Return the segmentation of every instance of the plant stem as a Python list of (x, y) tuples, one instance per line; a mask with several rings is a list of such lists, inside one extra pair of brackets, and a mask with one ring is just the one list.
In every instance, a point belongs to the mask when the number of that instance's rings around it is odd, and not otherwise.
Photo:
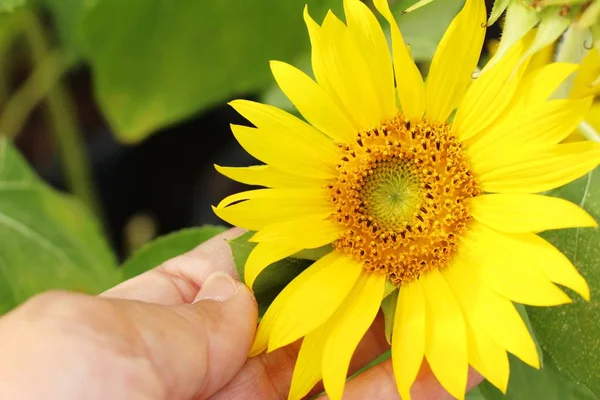
[[(62, 57), (62, 61), (56, 61), (56, 68), (53, 82), (47, 82), (49, 86), (46, 98), (46, 109), (59, 150), (59, 155), (64, 172), (67, 184), (72, 193), (88, 206), (97, 216), (101, 217), (101, 209), (97, 200), (96, 190), (94, 185), (84, 142), (81, 135), (72, 101), (66, 88), (60, 81), (60, 77), (72, 63), (68, 58)], [(42, 26), (37, 16), (30, 10), (24, 8), (22, 25), (25, 36), (31, 49), (33, 63), (41, 68), (47, 59), (52, 60), (52, 54)]]

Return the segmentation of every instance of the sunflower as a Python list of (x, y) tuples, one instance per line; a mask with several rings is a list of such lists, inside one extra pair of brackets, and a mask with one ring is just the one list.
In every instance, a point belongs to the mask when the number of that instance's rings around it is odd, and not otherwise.
[(594, 219), (576, 205), (558, 198), (537, 194), (565, 184), (595, 168), (600, 160), (600, 144), (591, 142), (560, 143), (573, 131), (590, 107), (592, 98), (548, 100), (549, 96), (578, 66), (555, 62), (526, 75), (528, 42), (520, 41), (474, 77), (485, 33), (486, 11), (483, 0), (468, 0), (445, 33), (435, 53), (426, 83), (414, 62), (385, 0), (373, 1), (391, 29), (391, 51), (377, 18), (360, 0), (344, 0), (345, 23), (329, 12), (320, 26), (304, 11), (312, 48), (312, 78), (287, 63), (271, 62), (271, 70), (279, 86), (307, 122), (272, 106), (238, 99), (230, 104), (256, 127), (231, 126), (238, 143), (266, 165), (239, 168), (216, 167), (223, 174), (242, 183), (266, 187), (229, 196), (213, 209), (224, 221), (256, 232), (250, 240), (257, 243), (245, 265), (245, 281), (249, 287), (268, 265), (303, 250), (330, 246), (330, 251), (295, 278), (274, 300), (259, 324), (251, 355), (280, 348), (304, 337), (295, 367), (289, 397), (299, 400), (321, 379), (330, 398), (341, 399), (352, 354), (375, 317), (388, 289), (399, 290), (392, 333), (391, 356), (399, 394), (406, 400), (424, 359), (447, 392), (458, 398), (464, 398), (469, 364), (504, 392), (509, 377), (508, 351), (534, 367), (540, 367), (535, 345), (513, 302), (538, 306), (558, 305), (572, 301), (556, 284), (563, 285), (589, 300), (589, 287), (562, 252), (535, 234), (548, 229), (597, 226)]

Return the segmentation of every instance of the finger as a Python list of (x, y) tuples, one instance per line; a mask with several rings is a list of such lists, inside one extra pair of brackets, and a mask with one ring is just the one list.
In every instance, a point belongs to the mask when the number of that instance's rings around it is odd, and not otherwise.
[[(211, 398), (213, 400), (271, 399), (287, 399), (293, 372), (301, 342), (299, 341), (293, 344), (270, 353), (264, 353), (248, 360), (233, 380)], [(378, 315), (369, 331), (365, 335), (357, 348), (350, 365), (350, 374), (355, 372), (389, 349), (384, 334), (384, 323), (382, 315)], [(311, 392), (309, 396), (319, 394), (323, 389), (322, 384), (318, 384)]]
[(129, 315), (148, 353), (147, 357), (151, 360), (166, 387), (167, 398), (182, 399), (195, 398), (206, 398), (226, 384), (239, 370), (245, 362), (255, 331), (257, 319), (257, 306), (251, 293), (244, 285), (234, 280), (229, 274), (219, 271), (210, 275), (203, 284), (193, 304), (168, 307), (136, 302), (118, 302), (128, 305)]
[[(384, 362), (373, 367), (349, 381), (346, 385), (344, 392), (344, 400), (381, 399), (400, 399), (396, 386), (391, 359)], [(411, 395), (414, 400), (450, 400), (454, 398), (445, 391), (433, 374), (427, 362), (424, 363), (411, 390)], [(467, 391), (479, 384), (483, 379), (476, 371), (470, 368), (468, 378)], [(328, 398), (326, 395), (322, 395), (316, 400), (324, 400)]]
[(234, 228), (212, 238), (189, 252), (169, 260), (159, 266), (136, 277), (130, 279), (104, 292), (100, 296), (104, 297), (125, 299), (172, 305), (190, 303), (195, 297), (206, 278), (214, 271), (223, 271), (237, 278), (230, 247), (226, 241), (242, 234), (243, 230)]

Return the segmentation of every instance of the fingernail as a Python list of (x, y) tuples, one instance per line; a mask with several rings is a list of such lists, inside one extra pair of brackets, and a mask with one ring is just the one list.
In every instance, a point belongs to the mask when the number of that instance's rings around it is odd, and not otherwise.
[(198, 301), (207, 299), (219, 301), (224, 301), (235, 295), (239, 289), (239, 284), (228, 274), (221, 271), (216, 271), (209, 275), (203, 284), (194, 301), (194, 303)]

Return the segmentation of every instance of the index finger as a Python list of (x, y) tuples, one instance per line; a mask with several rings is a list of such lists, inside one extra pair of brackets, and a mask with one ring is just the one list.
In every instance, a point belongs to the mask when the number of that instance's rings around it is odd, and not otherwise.
[(206, 279), (212, 272), (223, 271), (237, 278), (231, 250), (226, 240), (240, 236), (244, 231), (238, 228), (233, 228), (212, 238), (190, 251), (167, 261), (153, 269), (128, 280), (102, 293), (101, 297), (115, 298), (133, 300), (170, 305), (191, 303)]

